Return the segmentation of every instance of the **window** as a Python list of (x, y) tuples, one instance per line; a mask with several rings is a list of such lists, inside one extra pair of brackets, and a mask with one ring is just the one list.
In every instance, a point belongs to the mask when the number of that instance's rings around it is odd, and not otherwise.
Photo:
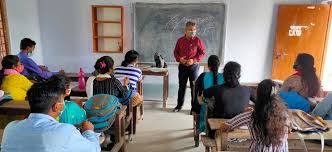
[(0, 0), (0, 57), (1, 59), (9, 53), (9, 42), (7, 30), (7, 20), (6, 15), (5, 2), (4, 0)]
[(93, 42), (93, 46), (94, 52), (99, 53), (122, 53), (123, 51), (123, 17), (123, 7), (121, 6), (109, 6), (93, 5), (92, 8)]

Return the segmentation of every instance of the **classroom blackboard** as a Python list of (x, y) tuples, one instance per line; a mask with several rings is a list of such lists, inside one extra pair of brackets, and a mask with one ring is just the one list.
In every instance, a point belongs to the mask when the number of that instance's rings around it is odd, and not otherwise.
[(188, 4), (166, 4), (144, 3), (135, 3), (134, 8), (134, 46), (135, 50), (139, 51), (141, 55), (140, 58), (140, 62), (154, 62), (154, 53), (158, 52), (165, 57), (166, 62), (175, 62), (173, 52), (177, 39), (184, 35), (185, 22), (189, 21), (194, 21), (197, 25), (197, 34), (204, 42), (206, 46), (206, 55), (202, 62), (206, 62), (209, 55), (217, 55), (222, 56), (224, 47), (224, 32), (225, 10), (225, 4), (220, 3)]

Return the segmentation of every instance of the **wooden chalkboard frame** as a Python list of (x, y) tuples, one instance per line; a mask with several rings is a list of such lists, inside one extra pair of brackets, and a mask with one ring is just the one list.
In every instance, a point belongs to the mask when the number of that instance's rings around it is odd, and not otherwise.
[[(226, 24), (227, 26), (228, 14), (228, 6), (225, 2), (222, 2), (218, 3), (203, 3), (203, 5), (211, 5), (216, 4), (220, 5), (220, 4), (224, 5), (224, 10), (225, 8), (224, 15), (224, 19), (222, 28), (223, 32), (221, 35), (220, 46), (221, 52), (218, 54), (220, 58), (221, 64), (222, 65), (226, 64), (225, 63), (225, 55), (226, 45), (225, 40), (227, 31)], [(134, 48), (135, 50), (137, 45), (136, 42), (136, 28), (135, 30), (136, 22), (136, 5), (145, 5), (143, 4), (150, 5), (202, 5), (202, 3), (151, 3), (135, 2), (137, 3), (133, 3), (132, 8), (133, 9), (132, 16), (132, 20), (133, 24), (132, 29), (133, 33), (132, 40)], [(166, 62), (170, 65), (178, 65), (178, 63), (176, 62)], [(150, 64), (155, 62), (144, 62), (144, 61), (140, 63)], [(208, 64), (206, 63), (200, 63), (203, 65)]]

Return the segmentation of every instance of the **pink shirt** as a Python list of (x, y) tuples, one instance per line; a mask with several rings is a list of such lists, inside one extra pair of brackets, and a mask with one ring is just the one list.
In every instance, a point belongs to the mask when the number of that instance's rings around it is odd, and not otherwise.
[(200, 62), (201, 60), (205, 55), (205, 46), (203, 42), (196, 36), (192, 38), (187, 38), (186, 36), (182, 36), (184, 37), (179, 38), (176, 44), (174, 51), (174, 57), (175, 57), (177, 62), (179, 62), (181, 57), (185, 57), (183, 58), (187, 60), (190, 59), (194, 59), (195, 62)]

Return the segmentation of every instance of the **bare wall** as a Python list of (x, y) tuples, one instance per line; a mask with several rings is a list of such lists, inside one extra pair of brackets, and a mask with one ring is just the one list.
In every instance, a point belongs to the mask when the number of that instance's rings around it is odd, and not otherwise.
[[(91, 5), (99, 4), (108, 5), (123, 5), (125, 10), (125, 42), (124, 49), (128, 50), (133, 48), (132, 35), (133, 35), (132, 26), (132, 3), (137, 2), (179, 3), (224, 3), (227, 5), (226, 16), (225, 61), (238, 61), (242, 66), (243, 71), (241, 80), (244, 82), (257, 82), (265, 78), (270, 77), (271, 71), (273, 44), (275, 26), (274, 28), (276, 8), (277, 4), (286, 3), (311, 3), (315, 0), (219, 0), (121, 0), (123, 1), (112, 0), (39, 0), (38, 6), (41, 36), (43, 44), (44, 63), (52, 69), (58, 69), (63, 68), (67, 71), (74, 72), (78, 71), (79, 67), (83, 67), (87, 71), (92, 71), (95, 60), (99, 57), (106, 54), (96, 54), (92, 52)], [(172, 67), (171, 83), (177, 83), (177, 72), (176, 67)], [(114, 58), (117, 64), (121, 62), (123, 54), (108, 54)], [(170, 46), (171, 52), (174, 46)]]

